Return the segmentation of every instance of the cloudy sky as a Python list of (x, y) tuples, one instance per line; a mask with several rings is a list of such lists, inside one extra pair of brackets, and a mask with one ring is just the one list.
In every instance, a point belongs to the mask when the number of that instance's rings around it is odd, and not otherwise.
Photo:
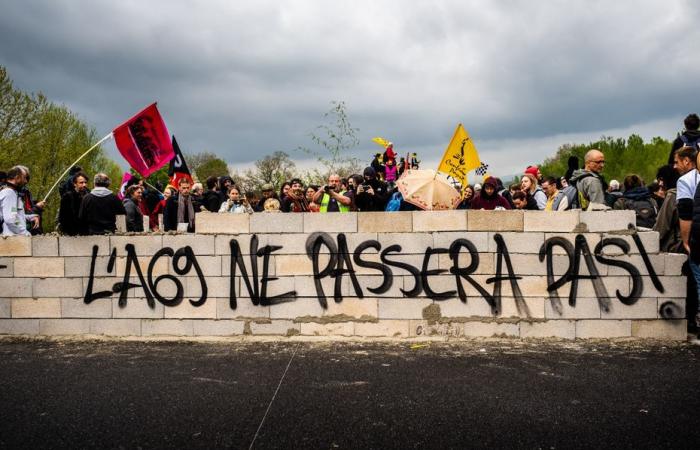
[[(357, 156), (367, 160), (378, 147), (369, 140), (378, 135), (393, 141), (399, 152), (416, 151), (427, 164), (436, 166), (458, 122), (470, 132), (482, 157), (497, 175), (514, 174), (554, 153), (561, 143), (593, 141), (603, 135), (626, 137), (633, 132), (649, 139), (654, 136), (674, 137), (687, 113), (700, 110), (700, 63), (696, 54), (700, 36), (700, 2), (690, 0), (640, 1), (325, 1), (68, 1), (0, 0), (0, 61), (20, 89), (44, 92), (50, 99), (69, 106), (103, 135), (154, 100), (185, 152), (213, 151), (239, 169), (276, 150), (288, 151), (298, 161), (307, 157), (292, 150), (311, 143), (307, 134), (321, 123), (331, 101), (344, 100), (352, 125), (360, 129)], [(108, 152), (123, 164), (112, 142), (107, 144)]]

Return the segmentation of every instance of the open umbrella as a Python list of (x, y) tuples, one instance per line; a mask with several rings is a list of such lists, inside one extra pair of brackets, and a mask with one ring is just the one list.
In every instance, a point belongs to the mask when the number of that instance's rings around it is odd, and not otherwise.
[(397, 187), (401, 193), (404, 200), (424, 210), (444, 210), (455, 209), (460, 202), (460, 194), (452, 185), (446, 175), (431, 169), (412, 169), (406, 171), (397, 181)]

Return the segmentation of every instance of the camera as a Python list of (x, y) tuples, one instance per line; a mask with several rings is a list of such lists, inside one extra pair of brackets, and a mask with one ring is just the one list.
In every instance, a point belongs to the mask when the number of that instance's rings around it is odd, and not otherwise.
[(370, 189), (371, 185), (367, 183), (364, 183), (362, 184), (363, 190), (367, 191), (366, 190)]
[(324, 188), (325, 193), (329, 193), (331, 191), (331, 187), (327, 185), (325, 185)]

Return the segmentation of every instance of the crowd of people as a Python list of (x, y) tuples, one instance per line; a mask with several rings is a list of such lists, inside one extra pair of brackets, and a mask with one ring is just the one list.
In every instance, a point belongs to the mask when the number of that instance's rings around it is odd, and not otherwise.
[[(337, 174), (331, 174), (324, 185), (305, 184), (297, 178), (284, 182), (277, 192), (272, 184), (262, 185), (260, 193), (242, 192), (230, 176), (208, 177), (204, 186), (185, 177), (178, 178), (177, 186), (149, 186), (136, 176), (129, 180), (121, 198), (110, 189), (111, 181), (105, 173), (95, 174), (92, 179), (93, 189), (87, 189), (91, 178), (78, 167), (74, 167), (59, 189), (61, 196), (57, 230), (64, 235), (93, 235), (116, 232), (117, 215), (125, 215), (127, 232), (143, 232), (147, 228), (151, 230), (195, 232), (197, 214), (203, 211), (235, 214), (312, 212), (319, 213), (358, 211), (411, 211), (419, 208), (403, 199), (394, 184), (407, 169), (418, 168), (419, 163), (415, 154), (397, 160), (391, 143), (384, 153), (378, 153), (362, 173), (342, 178)], [(576, 156), (570, 158), (568, 171), (564, 175), (542, 174), (537, 166), (527, 166), (518, 182), (506, 187), (498, 177), (487, 176), (481, 184), (464, 186), (459, 209), (500, 210), (510, 209), (556, 211), (575, 209), (623, 209), (635, 211), (637, 227), (658, 231), (661, 251), (690, 254), (689, 298), (694, 296), (693, 311), (697, 310), (697, 292), (694, 281), (700, 279), (700, 196), (695, 194), (700, 177), (698, 155), (700, 144), (700, 118), (694, 113), (684, 118), (685, 129), (673, 143), (667, 166), (659, 167), (655, 181), (647, 185), (637, 174), (628, 174), (620, 184), (616, 179), (607, 183), (602, 175), (605, 165), (605, 154), (594, 148), (585, 154), (582, 169)], [(30, 170), (23, 166), (16, 166), (0, 174), (0, 225), (3, 235), (42, 234), (42, 217), (46, 202), (34, 200), (29, 189)]]

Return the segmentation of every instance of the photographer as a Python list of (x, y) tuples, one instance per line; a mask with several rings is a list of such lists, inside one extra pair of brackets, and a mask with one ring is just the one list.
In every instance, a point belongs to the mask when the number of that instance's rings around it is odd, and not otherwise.
[(291, 186), (286, 195), (282, 200), (280, 210), (283, 212), (309, 212), (309, 205), (305, 195), (303, 184), (300, 179), (292, 179), (290, 182)]
[(390, 195), (387, 184), (377, 179), (375, 170), (371, 167), (366, 167), (363, 173), (364, 182), (357, 187), (355, 198), (356, 206), (359, 211), (384, 211)]
[(340, 178), (338, 174), (331, 174), (328, 179), (328, 184), (320, 188), (313, 197), (313, 202), (320, 205), (319, 211), (322, 213), (327, 212), (348, 212), (352, 203), (352, 199), (345, 195), (346, 191), (340, 191)]

